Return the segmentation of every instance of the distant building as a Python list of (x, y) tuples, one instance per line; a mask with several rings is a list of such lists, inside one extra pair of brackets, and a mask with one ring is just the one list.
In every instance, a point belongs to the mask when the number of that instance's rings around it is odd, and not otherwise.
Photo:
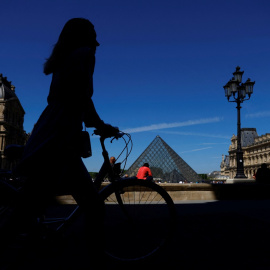
[(224, 175), (220, 172), (222, 171), (212, 171), (212, 172), (208, 174), (208, 178), (212, 180), (227, 180), (229, 177), (226, 175)]
[(220, 174), (225, 177), (230, 178), (229, 173), (230, 162), (229, 161), (229, 155), (222, 155), (222, 161), (220, 167), (221, 171), (220, 169)]
[(16, 160), (13, 164), (4, 156), (4, 149), (7, 145), (14, 144), (24, 145), (27, 139), (27, 136), (23, 128), (24, 118), (25, 112), (18, 98), (15, 93), (15, 88), (7, 78), (0, 74), (0, 169), (10, 169), (16, 164)]
[[(251, 179), (254, 174), (261, 165), (262, 163), (266, 163), (270, 169), (270, 134), (268, 133), (264, 135), (258, 136), (256, 128), (241, 128), (241, 143), (243, 152), (244, 172), (247, 177)], [(237, 136), (233, 135), (231, 139), (231, 144), (228, 151), (229, 155), (222, 155), (222, 161), (220, 166), (222, 175), (227, 176), (231, 179), (235, 178), (237, 167), (236, 153), (237, 151)]]

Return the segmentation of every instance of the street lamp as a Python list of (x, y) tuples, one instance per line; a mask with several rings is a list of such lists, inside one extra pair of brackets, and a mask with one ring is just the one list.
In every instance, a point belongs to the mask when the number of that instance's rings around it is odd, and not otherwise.
[[(244, 173), (243, 154), (241, 144), (241, 130), (240, 111), (241, 107), (240, 104), (244, 102), (242, 101), (249, 100), (253, 91), (253, 87), (256, 81), (252, 82), (251, 83), (249, 77), (245, 83), (242, 83), (242, 76), (244, 72), (245, 71), (240, 71), (240, 67), (238, 65), (235, 72), (233, 73), (234, 77), (223, 87), (225, 91), (225, 95), (227, 98), (229, 102), (236, 102), (237, 104), (237, 157), (237, 170), (235, 178), (246, 178), (245, 174)], [(233, 100), (229, 100), (232, 96)], [(247, 98), (245, 97), (248, 96)]]

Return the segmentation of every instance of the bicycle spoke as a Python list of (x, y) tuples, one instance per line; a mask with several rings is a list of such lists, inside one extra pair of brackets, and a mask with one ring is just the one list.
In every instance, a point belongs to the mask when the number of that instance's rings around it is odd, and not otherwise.
[[(168, 241), (174, 220), (173, 213), (174, 206), (171, 199), (165, 190), (153, 183), (142, 182), (145, 180), (134, 180), (129, 179), (119, 183), (115, 186), (108, 187), (102, 194), (106, 199), (105, 202), (106, 207), (105, 224), (111, 230), (106, 230), (106, 238), (108, 241), (106, 248), (107, 253), (114, 258), (122, 260), (132, 261), (142, 259), (148, 257), (160, 249)], [(121, 203), (115, 198), (115, 187), (124, 192), (121, 195)], [(151, 230), (146, 229), (151, 227)]]

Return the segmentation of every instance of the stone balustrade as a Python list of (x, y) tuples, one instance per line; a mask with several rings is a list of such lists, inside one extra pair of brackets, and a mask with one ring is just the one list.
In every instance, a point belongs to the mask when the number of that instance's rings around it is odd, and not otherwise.
[[(165, 184), (158, 184), (161, 186), (168, 192), (174, 201), (174, 202), (186, 200), (249, 200), (266, 199), (270, 199), (270, 184), (243, 183), (225, 184), (172, 184), (169, 183)], [(65, 204), (75, 204), (73, 197), (69, 195), (59, 196), (57, 198), (58, 202)], [(102, 185), (103, 187), (109, 183), (103, 183)]]

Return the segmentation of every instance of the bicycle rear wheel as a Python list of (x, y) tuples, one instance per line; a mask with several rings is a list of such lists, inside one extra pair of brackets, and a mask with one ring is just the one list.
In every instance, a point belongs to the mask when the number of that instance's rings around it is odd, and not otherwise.
[(146, 259), (161, 250), (170, 240), (176, 225), (176, 212), (174, 204), (170, 196), (161, 186), (149, 181), (129, 178), (130, 179), (123, 179), (109, 185), (102, 190), (100, 194), (105, 203), (105, 228), (104, 232), (105, 246), (105, 250), (106, 254), (115, 259), (123, 261), (136, 261)]

